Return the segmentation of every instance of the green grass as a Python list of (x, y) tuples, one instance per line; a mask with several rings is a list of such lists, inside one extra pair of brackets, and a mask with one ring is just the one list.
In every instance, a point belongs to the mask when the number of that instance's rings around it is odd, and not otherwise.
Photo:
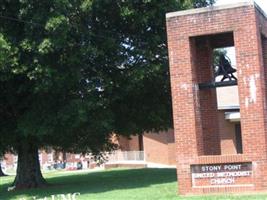
[[(45, 176), (50, 185), (49, 187), (41, 189), (36, 189), (15, 191), (7, 192), (7, 188), (12, 182), (14, 178), (13, 176), (5, 177), (1, 177), (0, 184), (0, 200), (6, 200), (19, 199), (23, 197), (30, 200), (34, 195), (38, 198), (42, 198), (57, 194), (63, 194), (78, 192), (82, 194), (76, 200), (165, 200), (163, 199), (172, 200), (192, 200), (190, 199), (199, 200), (211, 200), (222, 199), (226, 200), (239, 199), (267, 199), (267, 196), (262, 195), (240, 196), (235, 195), (211, 196), (197, 197), (199, 196), (189, 197), (181, 197), (177, 196), (177, 186), (175, 169), (135, 169), (131, 170), (127, 169), (111, 170), (93, 172), (58, 172), (46, 173)], [(51, 200), (51, 198), (47, 198), (47, 200)]]

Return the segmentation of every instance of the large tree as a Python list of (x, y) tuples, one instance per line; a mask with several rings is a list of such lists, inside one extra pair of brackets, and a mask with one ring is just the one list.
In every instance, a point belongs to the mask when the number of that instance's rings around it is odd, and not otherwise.
[(60, 148), (66, 151), (87, 152), (97, 153), (112, 149), (112, 145), (109, 140), (111, 133), (115, 132), (123, 135), (138, 134), (145, 131), (166, 129), (172, 126), (167, 52), (166, 43), (165, 13), (192, 7), (205, 6), (213, 2), (204, 0), (172, 0), (168, 1), (146, 0), (135, 1), (87, 0), (53, 0), (47, 1), (25, 0), (2, 0), (0, 8), (0, 131), (1, 136), (0, 143), (6, 150), (16, 151), (18, 155), (18, 164), (17, 173), (14, 184), (17, 188), (27, 188), (43, 186), (47, 184), (41, 174), (38, 156), (38, 149), (47, 146)]

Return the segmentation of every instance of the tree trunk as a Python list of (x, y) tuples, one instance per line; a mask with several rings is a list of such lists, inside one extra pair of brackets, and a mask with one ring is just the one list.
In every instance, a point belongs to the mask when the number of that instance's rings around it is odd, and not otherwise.
[(13, 185), (17, 189), (35, 188), (39, 187), (43, 187), (47, 185), (47, 184), (41, 173), (40, 166), (38, 150), (38, 147), (35, 145), (25, 141), (21, 143), (21, 144), (18, 148), (18, 160), (17, 171), (15, 179)]
[(0, 164), (0, 178), (2, 176), (6, 176), (2, 170), (1, 165), (1, 161)]

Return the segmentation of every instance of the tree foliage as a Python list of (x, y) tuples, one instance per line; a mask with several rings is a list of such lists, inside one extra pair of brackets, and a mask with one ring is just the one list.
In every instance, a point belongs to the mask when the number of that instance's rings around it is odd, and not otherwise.
[(172, 0), (168, 1), (146, 0), (135, 1), (83, 0), (54, 0), (46, 1), (24, 0), (3, 0), (0, 7), (0, 130), (1, 137), (0, 144), (4, 150), (10, 149), (19, 150), (23, 140), (27, 144), (33, 144), (37, 147), (51, 146), (63, 149), (67, 151), (94, 152), (111, 149), (110, 134), (114, 132), (124, 135), (139, 133), (146, 131), (167, 129), (172, 126), (170, 92), (166, 41), (165, 14), (172, 11), (208, 5), (214, 1), (192, 0)]
[(226, 56), (227, 52), (227, 50), (223, 48), (219, 48), (221, 49), (214, 49), (213, 52), (213, 65), (215, 66), (219, 66), (220, 62), (218, 61), (220, 61), (220, 57), (221, 55)]

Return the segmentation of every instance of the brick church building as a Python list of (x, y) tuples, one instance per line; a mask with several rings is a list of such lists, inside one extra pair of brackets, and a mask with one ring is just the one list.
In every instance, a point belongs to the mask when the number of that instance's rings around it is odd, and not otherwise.
[[(129, 138), (123, 137), (114, 137), (117, 138), (113, 140), (118, 146), (118, 150), (112, 153), (111, 155), (107, 154), (107, 163), (115, 163), (120, 165), (129, 167), (133, 166), (134, 167), (138, 166), (146, 167), (148, 163), (165, 166), (175, 166), (176, 162), (175, 155), (175, 149), (174, 134), (173, 130), (169, 130), (158, 133), (146, 133), (142, 135), (138, 136), (133, 135)], [(67, 169), (73, 169), (77, 168), (77, 163), (80, 162), (83, 164), (83, 168), (92, 168), (96, 166), (96, 163), (90, 155), (85, 155), (66, 153), (58, 152), (52, 149), (46, 150), (39, 150), (39, 158), (41, 166), (44, 169), (51, 167), (64, 162), (67, 163)], [(2, 163), (2, 167), (8, 169), (12, 169), (16, 168), (17, 160), (17, 156), (13, 154), (7, 153), (4, 157)]]

